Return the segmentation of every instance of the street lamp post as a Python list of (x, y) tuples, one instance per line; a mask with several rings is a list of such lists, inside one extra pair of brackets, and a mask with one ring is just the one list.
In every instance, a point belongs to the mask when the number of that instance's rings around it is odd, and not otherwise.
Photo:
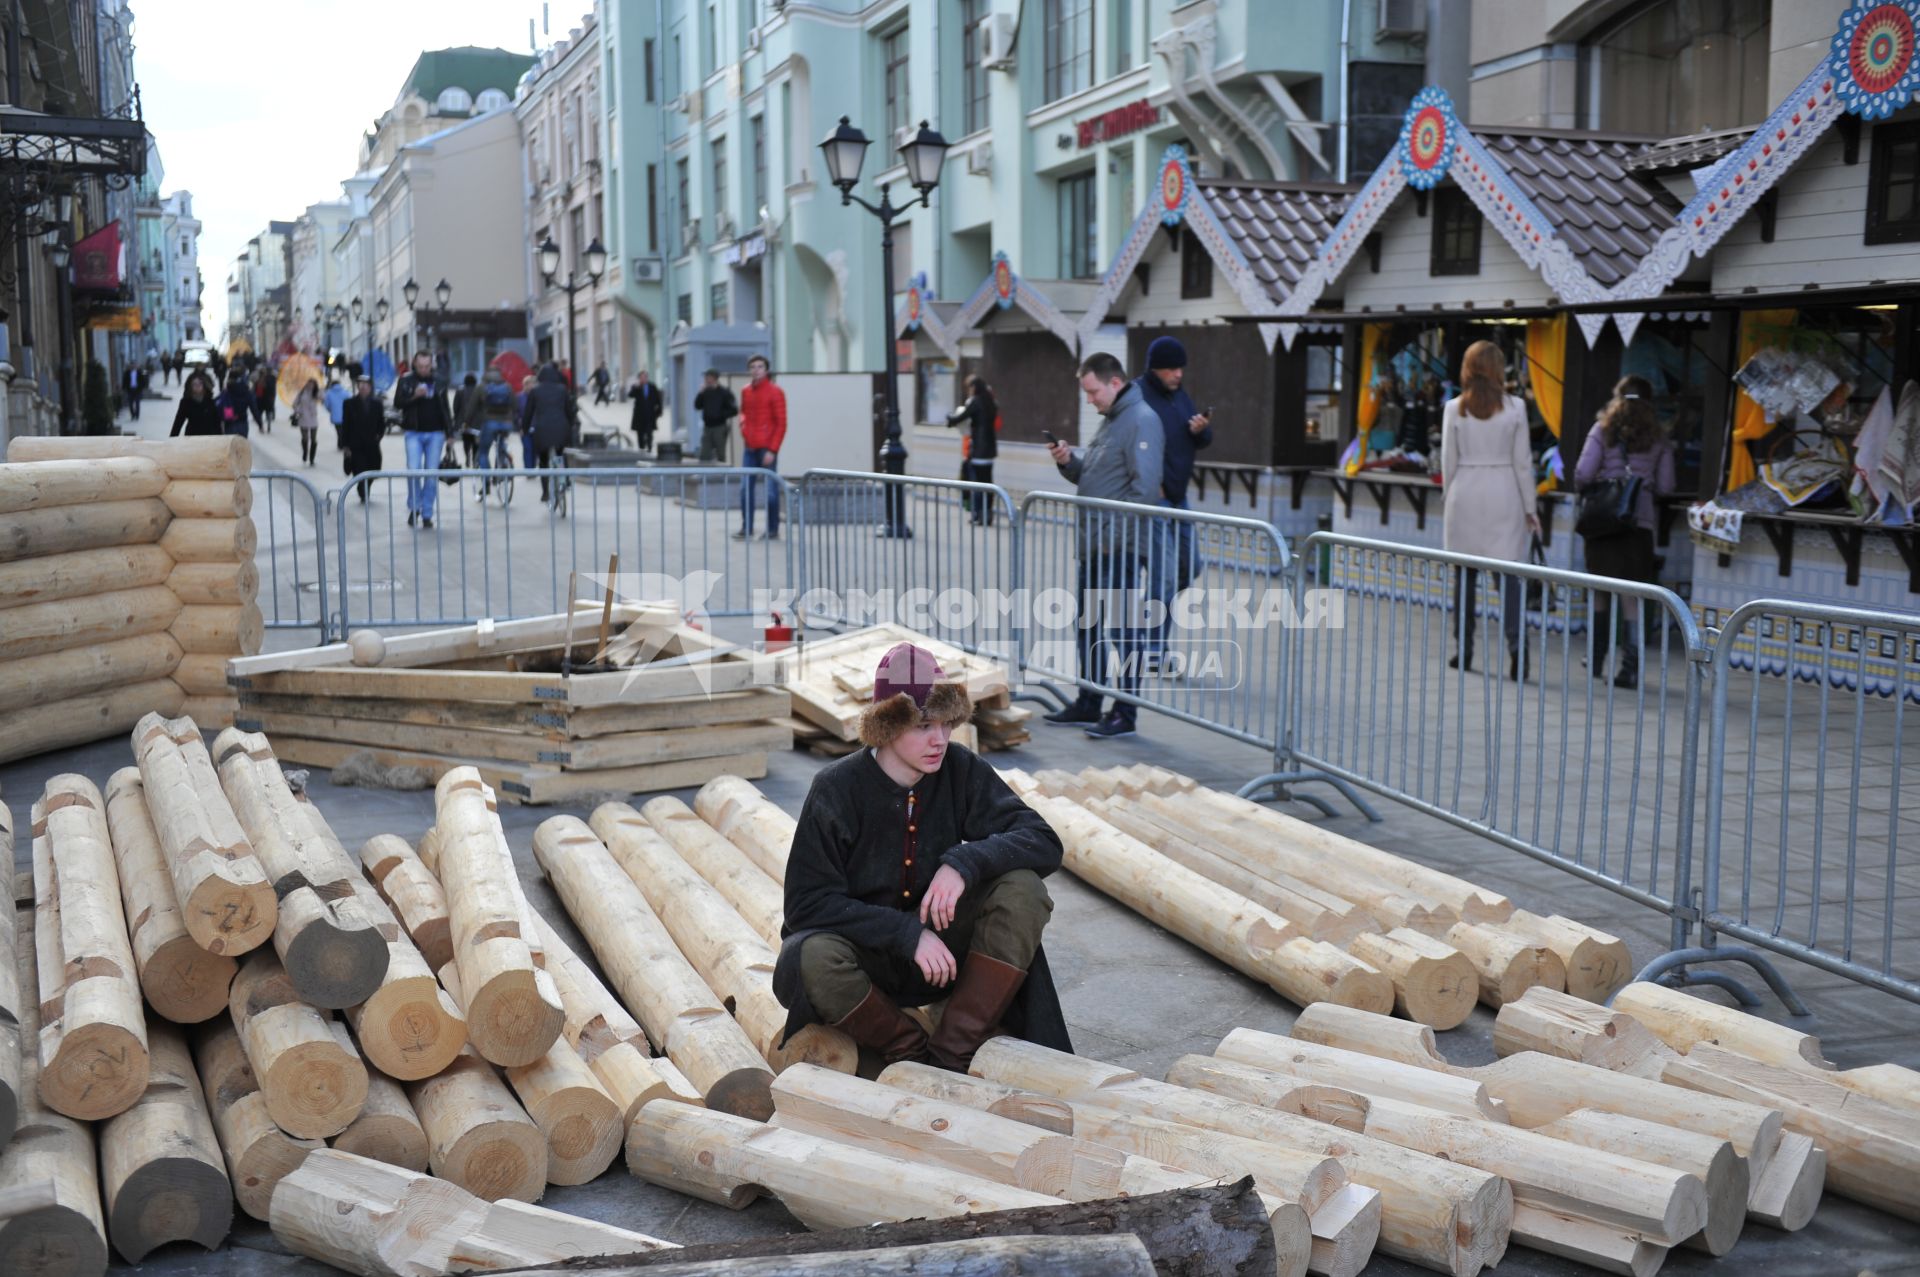
[[(915, 137), (899, 148), (910, 181), (919, 195), (896, 209), (883, 185), (877, 206), (854, 194), (870, 140), (843, 115), (837, 127), (820, 145), (832, 183), (840, 189), (843, 205), (856, 204), (880, 220), (883, 291), (882, 322), (883, 326), (884, 440), (878, 457), (884, 474), (902, 475), (908, 453), (902, 441), (891, 315), (894, 291), (892, 246), (894, 222), (917, 205), (930, 206), (930, 194), (938, 185), (949, 143), (923, 119)], [(904, 493), (897, 485), (888, 485), (884, 537), (912, 536), (906, 522)]]
[(336, 302), (329, 313), (326, 331), (327, 355), (330, 356), (332, 332), (337, 328), (344, 330), (347, 315), (343, 306)]
[(563, 284), (556, 281), (563, 253), (549, 235), (538, 248), (538, 260), (543, 277), (548, 286), (563, 288), (567, 295), (568, 362), (570, 369), (577, 369), (576, 328), (574, 322), (574, 297), (577, 292), (598, 283), (605, 270), (607, 253), (597, 237), (591, 241), (584, 254), (587, 278), (581, 281), (570, 268)]
[(58, 320), (60, 332), (58, 375), (62, 434), (75, 434), (72, 392), (72, 336), (70, 320), (68, 267), (70, 262), (70, 247), (64, 239), (56, 239), (49, 249), (50, 260), (57, 277)]
[[(444, 322), (449, 307), (452, 290), (450, 283), (443, 277), (435, 289), (435, 302), (437, 309), (436, 322), (425, 325), (426, 347), (430, 354), (434, 351), (439, 328)], [(402, 290), (410, 315), (414, 313), (421, 288), (413, 279), (409, 278)], [(435, 361), (437, 368), (439, 361), (437, 357)], [(451, 370), (449, 361), (449, 375)]]

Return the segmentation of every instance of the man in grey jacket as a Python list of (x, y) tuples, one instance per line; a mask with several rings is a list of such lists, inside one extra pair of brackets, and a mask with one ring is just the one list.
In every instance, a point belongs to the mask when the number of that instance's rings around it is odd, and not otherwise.
[[(1144, 508), (1139, 514), (1099, 509), (1082, 511), (1077, 535), (1079, 562), (1078, 663), (1082, 680), (1101, 686), (1113, 685), (1121, 694), (1136, 695), (1139, 681), (1138, 609), (1144, 598), (1140, 583), (1157, 520)], [(1090, 356), (1081, 367), (1080, 384), (1089, 402), (1104, 418), (1091, 444), (1077, 456), (1065, 443), (1055, 442), (1049, 451), (1062, 476), (1076, 483), (1077, 495), (1150, 507), (1161, 504), (1164, 434), (1158, 415), (1145, 403), (1139, 387), (1130, 383), (1124, 366), (1109, 353)], [(1046, 717), (1049, 722), (1086, 725), (1087, 734), (1097, 738), (1131, 737), (1136, 731), (1136, 706), (1116, 697), (1110, 712), (1102, 715), (1102, 695), (1082, 688), (1074, 704)]]

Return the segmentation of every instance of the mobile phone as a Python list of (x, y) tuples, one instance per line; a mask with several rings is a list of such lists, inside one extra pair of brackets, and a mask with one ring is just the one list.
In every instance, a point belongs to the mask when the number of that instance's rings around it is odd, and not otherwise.
[(1042, 435), (1049, 447), (1057, 446), (1059, 441), (1051, 431), (1043, 430)]
[(1214, 412), (1214, 407), (1210, 405), (1200, 414), (1210, 420)]

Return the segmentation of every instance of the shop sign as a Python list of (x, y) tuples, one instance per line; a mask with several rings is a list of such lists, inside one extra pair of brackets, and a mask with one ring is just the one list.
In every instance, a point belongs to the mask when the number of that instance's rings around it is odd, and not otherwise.
[(1161, 109), (1143, 98), (1077, 123), (1077, 145), (1082, 149), (1104, 142), (1109, 142), (1152, 127), (1161, 121)]

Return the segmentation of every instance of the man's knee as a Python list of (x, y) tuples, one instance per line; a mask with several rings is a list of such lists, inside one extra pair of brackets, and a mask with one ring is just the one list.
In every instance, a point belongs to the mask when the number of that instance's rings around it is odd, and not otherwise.
[(989, 882), (982, 893), (979, 916), (974, 928), (972, 948), (988, 956), (1024, 968), (1030, 965), (1052, 911), (1052, 901), (1044, 882), (1036, 873), (1025, 869), (1012, 871)]
[(800, 979), (808, 1000), (817, 1015), (829, 1022), (843, 1018), (864, 998), (872, 983), (860, 966), (858, 954), (852, 943), (836, 933), (823, 932), (806, 938), (800, 945), (799, 956)]

